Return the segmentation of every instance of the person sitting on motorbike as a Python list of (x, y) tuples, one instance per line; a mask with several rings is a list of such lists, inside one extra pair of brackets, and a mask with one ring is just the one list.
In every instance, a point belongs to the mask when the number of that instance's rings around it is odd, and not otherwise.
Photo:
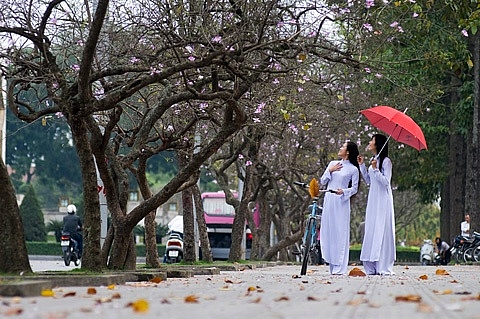
[(78, 255), (79, 260), (82, 256), (83, 246), (83, 237), (80, 232), (82, 229), (82, 223), (80, 219), (76, 214), (76, 206), (72, 204), (67, 206), (67, 215), (63, 219), (63, 232), (69, 233), (71, 238), (77, 241)]
[(450, 247), (444, 240), (443, 242), (439, 236), (435, 240), (436, 246), (436, 250), (437, 254), (441, 256), (441, 263), (442, 265), (446, 265), (450, 262), (451, 258), (451, 254)]

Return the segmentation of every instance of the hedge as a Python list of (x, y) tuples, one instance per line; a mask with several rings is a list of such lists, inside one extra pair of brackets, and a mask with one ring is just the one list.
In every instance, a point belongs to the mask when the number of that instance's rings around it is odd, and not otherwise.
[[(28, 255), (57, 255), (61, 256), (62, 254), (60, 243), (50, 242), (26, 242), (27, 249)], [(136, 245), (136, 252), (138, 257), (146, 257), (146, 249), (145, 245)], [(159, 256), (163, 256), (165, 251), (165, 245), (157, 245), (157, 251), (158, 249)]]
[[(59, 243), (45, 242), (26, 242), (28, 254), (31, 255), (57, 255), (61, 256), (62, 254), (61, 248)], [(419, 251), (415, 250), (397, 249), (397, 262), (420, 262)], [(349, 257), (350, 261), (359, 261), (360, 253), (360, 248), (356, 247), (350, 249)], [(136, 245), (136, 252), (138, 257), (145, 257), (146, 253), (145, 254), (146, 246), (142, 244), (140, 245)], [(165, 245), (157, 245), (158, 253), (161, 259), (164, 254), (165, 250)]]

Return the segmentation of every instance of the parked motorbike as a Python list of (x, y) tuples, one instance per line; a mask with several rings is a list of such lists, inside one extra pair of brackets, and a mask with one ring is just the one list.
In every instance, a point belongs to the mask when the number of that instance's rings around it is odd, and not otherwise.
[(61, 239), (61, 245), (63, 257), (65, 265), (65, 266), (69, 266), (72, 261), (77, 267), (79, 264), (79, 253), (77, 245), (77, 241), (72, 238), (71, 239), (70, 233), (66, 232), (62, 232)]
[(454, 238), (454, 239), (453, 243), (450, 248), (452, 259), (454, 259), (456, 263), (460, 263), (465, 261), (465, 259), (464, 255), (467, 249), (471, 247), (475, 239), (459, 235)]
[(424, 239), (424, 243), (421, 247), (420, 252), (420, 261), (422, 265), (430, 265), (437, 264), (438, 259), (435, 251), (433, 242), (429, 239)]
[(168, 239), (166, 243), (166, 248), (164, 258), (164, 263), (177, 263), (183, 260), (183, 245), (184, 247), (183, 238), (183, 234), (175, 231), (170, 231)]

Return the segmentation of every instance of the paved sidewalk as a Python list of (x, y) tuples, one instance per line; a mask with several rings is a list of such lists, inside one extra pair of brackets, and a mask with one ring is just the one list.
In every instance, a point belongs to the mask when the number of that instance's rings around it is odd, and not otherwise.
[[(232, 319), (275, 318), (364, 318), (368, 319), (379, 318), (385, 319), (404, 318), (480, 318), (480, 267), (469, 265), (436, 267), (432, 266), (395, 266), (396, 275), (387, 277), (377, 276), (330, 276), (327, 266), (311, 266), (306, 276), (299, 277), (300, 266), (282, 266), (247, 269), (240, 271), (223, 271), (218, 275), (198, 275), (188, 278), (170, 278), (161, 282), (134, 282), (112, 287), (99, 286), (88, 294), (88, 287), (65, 287), (53, 289), (54, 296), (21, 298), (15, 297), (0, 297), (0, 317), (17, 312), (19, 318), (116, 318), (226, 318)], [(134, 306), (142, 307), (142, 300), (146, 301), (148, 308), (144, 313), (135, 311)]]

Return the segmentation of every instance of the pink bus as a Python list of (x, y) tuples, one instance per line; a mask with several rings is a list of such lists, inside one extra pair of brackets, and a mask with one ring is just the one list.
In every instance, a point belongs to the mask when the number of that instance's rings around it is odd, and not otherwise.
[[(202, 198), (205, 220), (211, 249), (214, 260), (224, 260), (228, 259), (231, 242), (231, 235), (235, 212), (233, 207), (225, 202), (225, 195), (223, 191), (218, 192), (208, 192), (202, 193)], [(252, 234), (247, 224), (246, 237), (246, 259), (249, 259), (252, 243)], [(238, 193), (234, 193), (234, 197), (238, 197)]]

